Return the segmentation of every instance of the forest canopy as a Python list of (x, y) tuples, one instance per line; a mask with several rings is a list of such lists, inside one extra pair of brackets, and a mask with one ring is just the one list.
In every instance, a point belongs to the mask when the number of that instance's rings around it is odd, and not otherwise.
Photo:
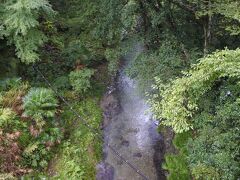
[[(138, 81), (141, 93), (146, 94), (155, 118), (160, 122), (159, 131), (163, 133), (169, 127), (174, 135), (173, 143), (175, 151), (166, 153), (163, 167), (169, 180), (205, 179), (218, 180), (237, 180), (240, 176), (240, 93), (239, 89), (240, 83), (240, 0), (79, 0), (0, 0), (0, 159), (0, 179), (4, 179), (24, 177), (43, 177), (52, 176), (48, 169), (54, 169), (57, 179), (65, 179), (67, 175), (72, 179), (95, 179), (96, 173), (96, 165), (102, 158), (102, 141), (96, 141), (92, 132), (88, 131), (81, 123), (77, 124), (74, 120), (76, 116), (67, 107), (58, 95), (68, 100), (75, 111), (82, 114), (89, 124), (101, 132), (102, 111), (99, 106), (100, 100), (110, 81), (116, 77), (123, 55), (131, 49), (134, 43), (140, 42), (144, 45), (144, 49), (137, 57), (132, 60), (126, 70), (127, 75)], [(48, 86), (40, 74), (33, 66), (40, 70), (52, 85), (53, 89)], [(60, 159), (52, 166), (56, 153)], [(60, 94), (55, 94), (54, 89)]]

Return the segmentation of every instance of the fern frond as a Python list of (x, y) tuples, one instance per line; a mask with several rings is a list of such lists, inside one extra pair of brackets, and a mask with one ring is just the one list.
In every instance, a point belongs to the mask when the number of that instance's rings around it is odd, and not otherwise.
[(34, 152), (38, 147), (39, 146), (39, 142), (35, 142), (35, 143), (29, 145), (24, 151), (24, 153), (29, 155), (30, 154)]

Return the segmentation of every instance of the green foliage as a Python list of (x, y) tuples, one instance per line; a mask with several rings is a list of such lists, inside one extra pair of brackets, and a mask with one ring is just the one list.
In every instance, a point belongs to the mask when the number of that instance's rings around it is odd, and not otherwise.
[[(236, 143), (239, 136), (238, 129), (239, 125), (239, 81), (240, 75), (238, 70), (240, 53), (239, 49), (234, 50), (226, 50), (220, 51), (201, 59), (199, 63), (193, 66), (191, 70), (182, 77), (175, 80), (169, 85), (164, 85), (160, 79), (156, 77), (156, 84), (152, 87), (157, 93), (152, 96), (152, 108), (156, 113), (155, 115), (162, 120), (162, 124), (172, 127), (176, 133), (184, 132), (186, 133), (177, 134), (173, 141), (173, 143), (179, 151), (179, 154), (166, 156), (166, 168), (170, 173), (169, 178), (172, 176), (177, 179), (177, 173), (174, 177), (174, 171), (177, 167), (170, 168), (179, 162), (177, 161), (185, 162), (185, 167), (189, 167), (192, 174), (196, 179), (236, 179), (239, 174), (239, 150), (240, 144)], [(188, 133), (190, 129), (193, 129), (193, 138), (188, 140)]]
[(40, 16), (46, 15), (50, 15), (54, 14), (54, 12), (51, 7), (51, 6), (47, 0), (19, 0), (15, 2), (13, 1), (4, 3), (3, 24), (4, 28), (2, 34), (7, 38), (9, 43), (16, 45), (16, 55), (24, 62), (28, 64), (34, 62), (39, 59), (38, 48), (46, 41), (46, 37), (43, 32), (39, 30), (40, 23), (38, 22)]
[(23, 159), (21, 163), (25, 166), (31, 167), (31, 168), (36, 169), (43, 170), (41, 169), (46, 169), (50, 160), (53, 156), (53, 152), (49, 150), (53, 147), (60, 142), (63, 137), (63, 135), (60, 129), (56, 127), (52, 126), (49, 127), (44, 129), (44, 133), (43, 131), (39, 136), (34, 139), (31, 139), (30, 143), (25, 147), (23, 154)]
[(0, 112), (0, 127), (1, 129), (5, 129), (7, 127), (11, 127), (9, 126), (12, 122), (13, 120), (14, 122), (15, 116), (14, 112), (11, 111), (11, 109), (7, 109), (7, 108), (5, 109), (1, 109)]
[(48, 163), (45, 159), (49, 159), (49, 155), (44, 145), (40, 145), (39, 142), (34, 142), (34, 143), (27, 145), (29, 146), (25, 148), (23, 155), (24, 159), (23, 160), (23, 164), (25, 164), (31, 167), (36, 168), (44, 168), (46, 167)]
[[(208, 179), (236, 179), (240, 173), (239, 154), (238, 150), (240, 145), (237, 140), (240, 134), (238, 128), (240, 124), (239, 118), (240, 116), (239, 110), (240, 108), (240, 104), (239, 98), (235, 100), (230, 99), (234, 97), (228, 97), (224, 100), (220, 95), (219, 100), (221, 103), (217, 106), (214, 115), (209, 112), (210, 120), (201, 122), (202, 125), (197, 137), (188, 142), (188, 149), (189, 155), (188, 160), (192, 168), (193, 174), (200, 179), (204, 177), (208, 177)], [(232, 95), (234, 96), (234, 91), (232, 91)], [(214, 104), (219, 101), (215, 100)], [(207, 113), (204, 110), (203, 113)], [(209, 168), (209, 171), (205, 170)]]
[(9, 90), (5, 91), (2, 92), (2, 97), (0, 101), (0, 105), (3, 107), (7, 108), (11, 108), (18, 113), (20, 113), (22, 110), (21, 103), (22, 105), (22, 98), (27, 92), (29, 88), (29, 87), (28, 83), (22, 83), (20, 84), (15, 84), (12, 89), (11, 87)]
[(215, 179), (213, 180), (217, 179), (215, 180), (221, 179), (220, 176), (216, 170), (217, 169), (212, 168), (214, 167), (209, 167), (205, 165), (201, 164), (198, 164), (197, 166), (192, 169), (192, 175), (198, 180), (207, 179), (205, 180), (210, 180)]
[(195, 13), (197, 18), (205, 17), (207, 16), (211, 16), (211, 18), (216, 18), (214, 17), (220, 15), (224, 17), (223, 20), (218, 22), (219, 23), (224, 23), (224, 27), (226, 31), (231, 33), (231, 35), (238, 35), (240, 32), (240, 27), (239, 29), (240, 21), (240, 12), (238, 6), (240, 5), (239, 1), (233, 0), (219, 0), (204, 2), (200, 2), (196, 0), (187, 0), (194, 5), (198, 5), (197, 6)]
[(22, 82), (21, 78), (7, 78), (5, 79), (0, 81), (0, 89), (1, 91), (5, 91), (13, 88), (18, 88), (20, 86)]
[[(213, 1), (185, 0), (164, 0), (158, 1), (130, 0), (124, 1), (106, 0), (0, 0), (0, 46), (1, 78), (7, 75), (16, 76), (20, 75), (38, 87), (42, 86), (42, 78), (28, 66), (18, 63), (16, 57), (20, 58), (22, 62), (29, 64), (42, 59), (38, 64), (41, 70), (50, 80), (58, 91), (71, 101), (78, 101), (74, 106), (95, 128), (100, 129), (101, 113), (93, 96), (101, 94), (98, 83), (91, 90), (93, 70), (84, 67), (94, 68), (105, 60), (109, 61), (109, 72), (115, 76), (119, 65), (120, 57), (124, 54), (125, 44), (130, 37), (137, 37), (134, 43), (144, 40), (145, 51), (131, 62), (128, 72), (130, 76), (137, 79), (141, 87), (147, 89), (152, 98), (150, 102), (157, 118), (161, 120), (162, 124), (173, 127), (176, 132), (184, 132), (175, 136), (173, 143), (179, 153), (174, 155), (166, 155), (165, 168), (170, 172), (169, 179), (189, 179), (191, 172), (194, 179), (236, 179), (239, 175), (239, 131), (239, 69), (239, 49), (218, 51), (211, 55), (204, 58), (187, 73), (182, 74), (182, 70), (187, 70), (202, 54), (198, 52), (204, 46), (204, 52), (216, 51), (226, 46), (230, 49), (236, 49), (239, 45), (240, 19), (239, 2), (235, 0), (217, 0)], [(5, 144), (0, 150), (6, 149), (6, 154), (0, 156), (13, 155), (5, 160), (4, 166), (14, 164), (14, 168), (9, 170), (14, 175), (22, 174), (13, 169), (22, 167), (21, 172), (29, 173), (29, 169), (38, 170), (46, 169), (47, 165), (53, 154), (53, 150), (63, 137), (59, 125), (63, 127), (66, 137), (58, 164), (59, 178), (64, 179), (95, 179), (95, 165), (101, 157), (101, 144), (82, 124), (74, 122), (74, 114), (65, 107), (58, 107), (56, 98), (50, 90), (43, 88), (33, 89), (26, 95), (29, 85), (22, 83), (20, 79), (14, 78), (0, 82), (0, 127), (3, 131), (2, 137), (17, 136), (9, 144), (17, 143), (19, 152), (11, 154), (11, 146)], [(78, 94), (87, 94), (88, 98), (80, 102)], [(62, 118), (55, 118), (55, 113), (63, 110)], [(21, 161), (11, 161), (15, 155), (20, 156)], [(54, 9), (60, 13), (54, 19), (50, 18), (55, 14)], [(155, 79), (157, 84), (150, 88)], [(4, 177), (9, 174), (0, 174)], [(74, 91), (70, 91), (72, 85)], [(188, 140), (191, 133), (192, 138)]]
[(133, 31), (135, 27), (136, 29), (137, 24), (137, 20), (138, 18), (137, 13), (136, 13), (139, 7), (138, 8), (139, 4), (134, 0), (129, 0), (125, 6), (124, 7), (121, 14), (121, 20), (125, 29), (125, 30), (132, 31)]
[(41, 122), (47, 118), (53, 118), (56, 112), (56, 107), (58, 106), (57, 102), (58, 103), (57, 99), (54, 97), (54, 93), (52, 90), (44, 88), (32, 88), (29, 92), (24, 98), (23, 100), (24, 114), (29, 117), (33, 118), (36, 122), (40, 121)]
[(183, 150), (185, 147), (188, 141), (188, 140), (191, 136), (192, 135), (188, 132), (183, 132), (185, 133), (176, 134), (173, 140), (173, 143), (175, 147), (176, 148), (180, 150)]
[(119, 49), (106, 49), (105, 54), (105, 56), (109, 63), (108, 66), (108, 70), (111, 74), (115, 75), (117, 71), (119, 63), (121, 52)]
[(40, 130), (39, 131), (36, 127), (30, 126), (29, 130), (30, 130), (31, 135), (22, 137), (20, 140), (21, 143), (24, 148), (22, 155), (21, 165), (35, 170), (41, 170), (39, 171), (45, 170), (48, 166), (49, 162), (53, 156), (53, 151), (54, 153), (55, 148), (61, 141), (63, 137), (63, 133), (60, 128), (56, 126), (57, 122), (55, 121), (51, 123), (47, 123), (45, 127)]
[(176, 149), (177, 148), (179, 150), (178, 154), (166, 154), (165, 157), (165, 161), (163, 165), (163, 168), (168, 171), (169, 175), (167, 177), (168, 180), (176, 180), (174, 179), (181, 180), (186, 180), (191, 179), (189, 167), (188, 168), (187, 154), (186, 147), (185, 146), (187, 142), (189, 137), (189, 133), (183, 133), (179, 134), (176, 134), (173, 140), (173, 143)]
[[(234, 160), (237, 156), (235, 151), (239, 148), (232, 145), (235, 141), (233, 141), (236, 132), (220, 133), (217, 128), (212, 129), (212, 127), (205, 127), (199, 135), (197, 139), (189, 142), (189, 156), (188, 158), (192, 169), (193, 175), (200, 179), (207, 176), (207, 179), (213, 179), (217, 177), (223, 179), (230, 179), (232, 180), (238, 177), (239, 172), (239, 163)], [(233, 150), (229, 149), (233, 147)], [(207, 168), (210, 171), (206, 171)]]
[[(172, 83), (171, 87), (163, 91), (159, 92), (163, 98), (160, 105), (158, 102), (153, 106), (153, 110), (157, 113), (157, 118), (161, 118), (164, 125), (171, 126), (175, 132), (181, 132), (190, 130), (193, 127), (190, 119), (198, 108), (197, 102), (202, 95), (208, 91), (209, 91), (216, 81), (222, 78), (239, 78), (238, 68), (240, 61), (240, 50), (238, 49), (236, 50), (227, 50), (219, 51), (205, 58), (201, 59), (197, 65), (193, 66), (192, 70), (185, 74), (184, 78), (177, 79)], [(162, 112), (156, 112), (160, 110)]]
[[(64, 142), (60, 156), (57, 161), (56, 169), (58, 175), (54, 178), (58, 179), (62, 179), (66, 178), (73, 179), (95, 179), (96, 167), (97, 163), (101, 160), (102, 154), (102, 148), (101, 143), (90, 130), (85, 127), (81, 122), (77, 121), (73, 113), (69, 110), (65, 110), (62, 117), (67, 126), (69, 131), (71, 132), (70, 139)], [(98, 101), (93, 98), (88, 98), (83, 101), (79, 103), (79, 102), (74, 105), (74, 109), (80, 113), (84, 119), (86, 119), (90, 125), (94, 128), (99, 129), (101, 124), (102, 116), (102, 111), (98, 105)]]
[[(12, 133), (12, 132), (21, 130), (26, 131), (24, 130), (27, 126), (27, 123), (20, 120), (17, 116), (15, 112), (8, 108), (2, 108), (4, 109), (0, 109), (0, 128), (3, 132), (4, 133)], [(23, 132), (22, 134), (23, 136), (25, 132)], [(21, 139), (21, 136), (20, 137)]]
[(143, 52), (132, 61), (127, 71), (130, 76), (131, 77), (137, 79), (142, 89), (146, 89), (150, 87), (153, 83), (155, 77), (157, 76), (162, 79), (163, 83), (169, 80), (169, 78), (173, 78), (180, 74), (182, 69), (183, 69), (185, 62), (181, 58), (179, 54), (180, 51), (176, 42), (166, 41), (162, 43), (161, 48), (160, 46), (158, 50), (153, 51), (149, 51)]
[(94, 59), (94, 58), (89, 50), (79, 41), (74, 40), (76, 41), (71, 41), (67, 47), (63, 52), (64, 55), (69, 62), (67, 63), (72, 63), (70, 64), (75, 65), (74, 63), (76, 62), (82, 65), (89, 66)]
[(66, 76), (61, 76), (57, 78), (53, 83), (54, 87), (60, 90), (69, 89), (70, 89), (71, 85), (70, 86), (69, 78)]
[(101, 38), (106, 45), (119, 45), (120, 39), (121, 41), (121, 36), (123, 28), (121, 20), (121, 13), (125, 5), (123, 1), (105, 0), (103, 1), (99, 1), (102, 3), (97, 2), (95, 3), (98, 3), (99, 13), (99, 17), (98, 15), (96, 19), (97, 23), (97, 26), (95, 26), (95, 31), (96, 37)]
[(119, 68), (121, 60), (123, 60), (122, 56), (126, 55), (131, 52), (133, 55), (140, 53), (138, 52), (132, 52), (132, 47), (135, 46), (141, 46), (142, 43), (139, 39), (137, 43), (136, 40), (138, 37), (133, 36), (132, 38), (125, 39), (120, 45), (110, 48), (106, 48), (105, 51), (104, 55), (108, 62), (108, 70), (109, 74), (113, 76), (113, 77), (117, 75), (116, 74)]
[(84, 93), (90, 88), (91, 88), (90, 79), (94, 73), (94, 70), (85, 68), (81, 70), (72, 71), (69, 75), (70, 84), (72, 85), (74, 90), (82, 95)]
[(0, 179), (7, 180), (15, 180), (18, 178), (16, 178), (10, 173), (3, 173), (5, 174), (0, 173)]
[[(2, 96), (0, 114), (0, 127), (1, 131), (0, 136), (1, 159), (5, 162), (0, 162), (1, 168), (4, 168), (2, 172), (10, 172), (15, 175), (21, 173), (21, 174), (28, 173), (32, 169), (37, 169), (41, 170), (46, 168), (52, 156), (52, 148), (58, 144), (63, 137), (62, 131), (57, 127), (57, 123), (53, 118), (55, 114), (57, 105), (57, 100), (51, 90), (43, 88), (32, 88), (24, 98), (23, 97), (26, 93), (28, 89), (28, 85), (16, 78), (14, 79), (9, 79), (4, 81), (3, 88)], [(42, 122), (47, 118), (52, 118), (52, 121)], [(26, 121), (29, 118), (34, 119), (34, 122)], [(22, 105), (25, 111), (23, 115)]]
[(185, 156), (181, 154), (179, 155), (165, 155), (165, 161), (166, 161), (163, 166), (164, 169), (168, 170), (169, 174), (167, 177), (168, 180), (190, 180), (191, 178), (190, 173), (188, 169), (188, 165), (186, 160), (186, 156)]

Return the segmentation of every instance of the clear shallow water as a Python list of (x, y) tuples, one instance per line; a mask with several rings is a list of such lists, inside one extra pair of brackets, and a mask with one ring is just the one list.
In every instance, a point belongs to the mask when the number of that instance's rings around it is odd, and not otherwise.
[[(164, 179), (164, 177), (161, 173), (161, 162), (162, 158), (161, 149), (162, 151), (161, 136), (157, 132), (157, 127), (153, 121), (151, 113), (146, 113), (149, 109), (149, 108), (144, 99), (139, 95), (136, 82), (128, 77), (124, 72), (124, 66), (119, 74), (116, 93), (120, 104), (121, 110), (117, 115), (113, 117), (110, 124), (105, 129), (104, 133), (106, 142), (110, 143), (116, 150), (121, 153), (123, 157), (138, 168), (145, 175), (151, 180)], [(112, 179), (117, 180), (137, 180), (142, 178), (127, 165), (123, 162), (122, 162), (106, 148), (105, 151), (106, 155), (105, 162), (106, 163), (113, 167), (113, 171), (114, 171)], [(130, 61), (140, 52), (143, 50), (142, 46), (138, 44), (133, 48), (133, 52), (131, 52), (125, 57), (126, 63)]]

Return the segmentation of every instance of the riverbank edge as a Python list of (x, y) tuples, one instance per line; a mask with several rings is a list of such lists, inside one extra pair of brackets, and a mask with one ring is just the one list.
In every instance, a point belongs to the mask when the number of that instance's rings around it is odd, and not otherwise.
[(96, 180), (113, 180), (114, 176), (114, 170), (112, 166), (105, 162), (105, 160), (107, 156), (107, 147), (106, 145), (108, 141), (106, 138), (105, 131), (107, 127), (111, 124), (112, 118), (118, 114), (121, 111), (120, 102), (117, 96), (117, 79), (119, 75), (118, 71), (115, 75), (110, 78), (108, 82), (108, 86), (106, 91), (102, 97), (100, 102), (100, 106), (102, 110), (103, 114), (102, 125), (102, 134), (104, 135), (103, 150), (103, 154), (102, 161), (97, 164), (96, 169), (97, 173), (96, 174)]
[[(107, 69), (108, 63), (100, 64), (96, 69), (95, 74), (93, 78), (96, 83), (102, 87), (96, 91), (100, 91), (99, 92), (92, 94), (85, 98), (80, 100), (76, 99), (73, 103), (72, 101), (71, 104), (76, 111), (81, 110), (84, 106), (83, 111), (79, 113), (88, 121), (91, 126), (96, 126), (95, 128), (103, 135), (103, 112), (101, 106), (101, 100), (106, 92), (108, 87), (111, 82), (111, 78), (108, 73)], [(62, 177), (63, 171), (67, 171), (65, 167), (64, 161), (64, 157), (67, 152), (72, 146), (77, 152), (77, 146), (84, 144), (83, 139), (79, 138), (75, 135), (80, 130), (84, 130), (78, 126), (82, 126), (79, 120), (79, 123), (74, 123), (72, 127), (68, 130), (70, 134), (68, 139), (64, 140), (69, 146), (62, 145), (59, 149), (57, 153), (49, 163), (46, 173), (50, 179), (58, 179)], [(103, 159), (103, 154), (102, 149), (104, 141), (99, 139), (94, 136), (87, 144), (86, 154), (87, 158), (91, 160), (91, 164), (88, 168), (91, 172), (89, 173), (92, 175), (87, 178), (91, 179), (95, 179), (96, 172), (96, 167), (99, 162)], [(80, 160), (79, 156), (86, 156), (82, 153), (81, 155), (76, 157), (77, 158), (72, 157), (71, 162)], [(85, 166), (85, 162), (78, 162), (77, 167)], [(73, 114), (68, 118), (74, 118), (77, 122), (77, 118), (75, 118)], [(64, 110), (67, 114), (69, 110), (66, 106), (67, 110)], [(70, 175), (65, 174), (66, 177), (71, 178)], [(89, 112), (84, 113), (85, 110), (91, 112), (88, 114)], [(87, 132), (90, 130), (86, 130), (86, 134)], [(85, 106), (90, 106), (86, 108)], [(84, 149), (84, 147), (81, 148)]]

